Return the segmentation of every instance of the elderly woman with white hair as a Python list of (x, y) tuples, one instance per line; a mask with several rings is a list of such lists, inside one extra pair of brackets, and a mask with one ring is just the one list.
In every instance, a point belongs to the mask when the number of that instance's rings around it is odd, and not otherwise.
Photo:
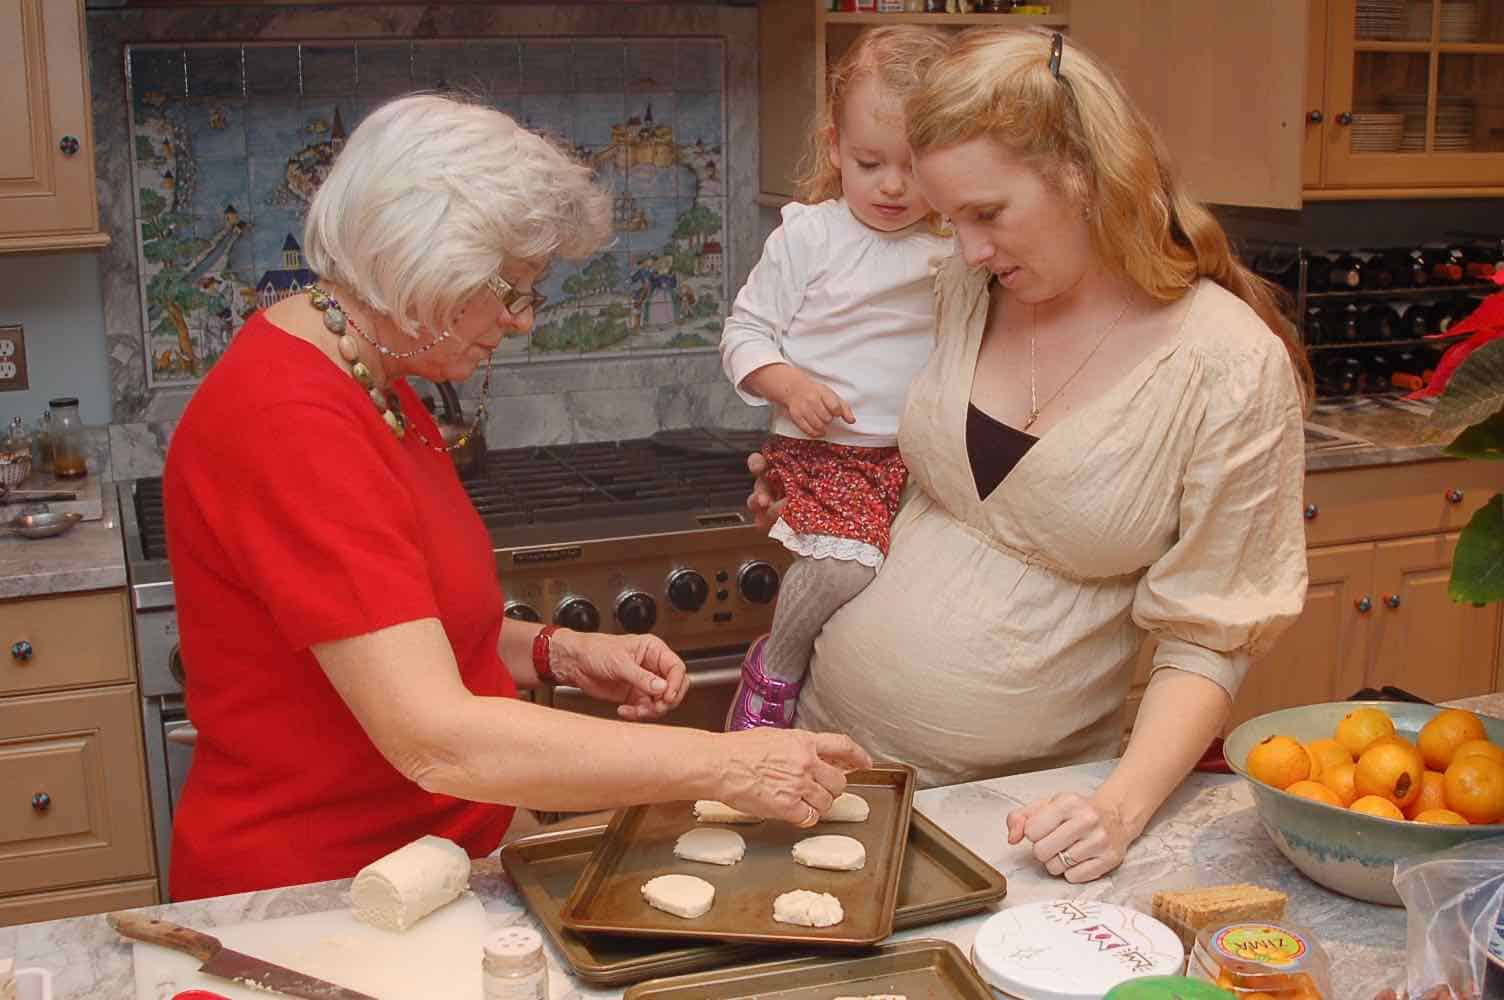
[[(844, 787), (844, 771), (869, 764), (868, 756), (845, 736), (775, 731), (723, 734), (630, 723), (654, 719), (678, 703), (686, 688), (685, 664), (656, 637), (589, 635), (506, 619), (487, 532), (465, 495), (437, 428), (404, 378), (466, 380), (507, 335), (527, 333), (540, 298), (533, 287), (554, 256), (580, 258), (596, 250), (608, 237), (609, 201), (582, 165), (493, 109), (435, 96), (412, 96), (376, 109), (354, 132), (310, 206), (304, 245), (319, 284), (252, 316), (197, 391), (174, 434), (164, 475), (169, 543), (187, 673), (186, 700), (201, 737), (175, 819), (171, 879), (174, 898), (185, 899), (342, 877), (422, 834), (442, 834), (480, 857), (497, 847), (518, 805), (548, 810), (582, 810), (708, 797), (759, 815), (810, 825)], [(618, 704), (623, 723), (557, 711), (518, 699), (518, 689), (563, 682)]]

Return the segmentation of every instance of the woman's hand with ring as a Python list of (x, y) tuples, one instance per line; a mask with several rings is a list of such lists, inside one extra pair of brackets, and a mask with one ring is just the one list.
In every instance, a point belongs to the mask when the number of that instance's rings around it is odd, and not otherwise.
[(681, 702), (688, 688), (686, 668), (682, 660), (658, 637), (650, 635), (608, 635), (560, 630), (551, 637), (551, 644), (557, 649), (559, 661), (554, 671), (560, 682), (577, 687), (593, 698), (618, 704), (617, 714), (624, 719), (638, 721), (659, 718)]
[(1027, 839), (1032, 843), (1034, 856), (1050, 874), (1074, 883), (1091, 881), (1117, 868), (1122, 862), (1131, 838), (1117, 810), (1094, 800), (1071, 792), (1030, 803), (1010, 813), (1007, 818), (1008, 842), (1016, 845)]
[(757, 728), (716, 736), (725, 755), (718, 771), (719, 781), (716, 796), (729, 806), (754, 815), (781, 820), (802, 827), (814, 826), (846, 787), (846, 772), (871, 766), (871, 757), (845, 735), (770, 728)]

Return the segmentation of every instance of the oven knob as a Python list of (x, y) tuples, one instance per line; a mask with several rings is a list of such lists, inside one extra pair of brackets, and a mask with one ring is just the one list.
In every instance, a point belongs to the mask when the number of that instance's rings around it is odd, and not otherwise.
[(628, 633), (643, 634), (650, 632), (656, 622), (657, 609), (655, 600), (645, 592), (633, 591), (621, 597), (616, 606), (616, 618)]
[(554, 618), (555, 624), (579, 632), (596, 632), (600, 624), (600, 613), (591, 601), (581, 597), (571, 597), (562, 603), (556, 611)]
[(511, 619), (537, 623), (542, 621), (541, 616), (532, 606), (520, 601), (507, 601), (504, 611), (504, 615)]
[(696, 612), (706, 603), (709, 592), (709, 586), (703, 575), (693, 570), (678, 570), (669, 577), (667, 588), (670, 603), (676, 608), (685, 612)]
[(766, 604), (771, 602), (777, 594), (780, 580), (777, 570), (765, 561), (753, 561), (744, 565), (738, 575), (738, 586), (742, 594), (748, 601), (758, 604)]

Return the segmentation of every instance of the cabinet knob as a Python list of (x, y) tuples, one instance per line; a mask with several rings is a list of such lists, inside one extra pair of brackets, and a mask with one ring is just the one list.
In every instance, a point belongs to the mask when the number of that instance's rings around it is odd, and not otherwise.
[(1306, 505), (1303, 511), (1304, 518), (1309, 521), (1316, 519), (1319, 513), (1319, 507), (1314, 502)]
[(1373, 606), (1371, 598), (1367, 595), (1365, 595), (1355, 602), (1355, 607), (1358, 612), (1365, 614), (1369, 612)]
[(25, 640), (18, 640), (11, 645), (11, 655), (16, 661), (24, 663), (30, 660), (34, 653), (34, 649), (31, 643)]
[(1310, 124), (1321, 124), (1324, 120), (1324, 116), (1321, 110), (1315, 109), (1308, 112), (1307, 119)]
[(81, 148), (80, 142), (77, 137), (70, 135), (64, 135), (59, 143), (59, 148), (64, 156), (71, 157), (77, 154)]
[(1401, 597), (1396, 594), (1384, 595), (1383, 599), (1386, 606), (1391, 609), (1398, 609), (1401, 605)]
[(51, 802), (50, 796), (45, 792), (38, 792), (31, 797), (31, 805), (34, 810), (39, 813), (44, 813), (50, 808)]
[(1445, 498), (1451, 503), (1456, 504), (1461, 503), (1464, 498), (1464, 494), (1462, 490), (1452, 488), (1445, 491)]
[(1345, 126), (1351, 125), (1353, 121), (1353, 115), (1349, 112), (1345, 111), (1340, 113), (1339, 113), (1336, 120), (1340, 125)]

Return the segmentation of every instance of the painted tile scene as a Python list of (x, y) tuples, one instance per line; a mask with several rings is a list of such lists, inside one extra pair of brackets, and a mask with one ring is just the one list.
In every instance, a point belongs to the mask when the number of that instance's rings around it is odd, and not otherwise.
[(317, 278), (305, 265), (300, 244), (304, 212), (352, 129), (382, 101), (415, 90), (448, 89), (494, 105), (528, 127), (550, 136), (593, 165), (614, 199), (615, 240), (588, 261), (556, 261), (540, 288), (549, 298), (530, 338), (510, 338), (496, 354), (496, 361), (525, 362), (611, 352), (704, 350), (715, 347), (728, 303), (725, 266), (723, 42), (715, 38), (548, 39), (486, 38), (461, 41), (128, 46), (137, 243), (149, 386), (193, 384), (207, 374), (249, 314), (305, 289)]

